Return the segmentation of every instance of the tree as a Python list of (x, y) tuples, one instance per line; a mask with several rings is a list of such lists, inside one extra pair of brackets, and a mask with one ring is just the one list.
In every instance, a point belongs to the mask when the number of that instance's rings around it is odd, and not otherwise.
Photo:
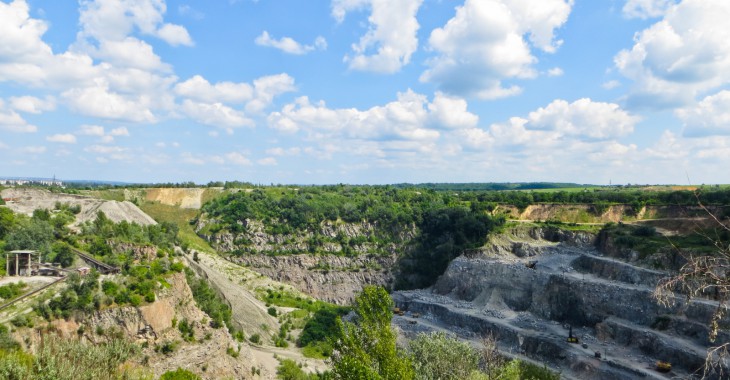
[(356, 299), (354, 307), (355, 317), (353, 322), (346, 322), (341, 319), (337, 319), (338, 339), (335, 343), (332, 359), (334, 378), (339, 379), (398, 380), (409, 380), (414, 378), (414, 371), (410, 360), (407, 355), (397, 350), (396, 343), (396, 335), (390, 325), (394, 304), (384, 287), (366, 286)]
[(442, 332), (436, 332), (428, 334), (420, 334), (408, 344), (413, 362), (417, 380), (457, 380), (466, 379), (474, 372), (478, 372), (480, 358), (476, 350), (466, 342)]

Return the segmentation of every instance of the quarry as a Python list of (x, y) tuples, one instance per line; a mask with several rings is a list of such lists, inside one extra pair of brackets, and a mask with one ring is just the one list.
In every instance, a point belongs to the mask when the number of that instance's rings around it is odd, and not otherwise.
[[(221, 297), (231, 310), (231, 325), (247, 337), (262, 336), (262, 343), (242, 341), (224, 329), (211, 328), (206, 313), (196, 306), (183, 274), (173, 274), (151, 303), (117, 308), (104, 308), (89, 315), (56, 320), (50, 323), (62, 335), (94, 342), (104, 339), (93, 331), (114, 331), (145, 346), (146, 363), (156, 376), (178, 367), (196, 371), (204, 378), (276, 378), (278, 361), (288, 359), (303, 364), (306, 372), (312, 373), (329, 370), (329, 361), (304, 355), (300, 347), (277, 347), (275, 332), (290, 322), (282, 316), (301, 313), (303, 306), (269, 305), (272, 291), (303, 303), (324, 301), (338, 305), (349, 305), (365, 285), (387, 286), (397, 308), (391, 323), (404, 343), (424, 332), (443, 331), (479, 347), (484, 336), (493, 336), (502, 355), (549, 368), (565, 379), (675, 379), (701, 377), (708, 347), (730, 343), (730, 333), (723, 327), (712, 342), (709, 324), (719, 304), (710, 296), (689, 299), (678, 294), (668, 304), (660, 304), (655, 297), (656, 286), (670, 274), (677, 260), (668, 250), (648, 256), (639, 249), (625, 247), (604, 225), (626, 228), (651, 227), (657, 238), (670, 241), (710, 222), (698, 211), (668, 207), (644, 207), (638, 214), (621, 205), (611, 206), (601, 215), (594, 215), (588, 206), (533, 205), (521, 211), (507, 205), (492, 211), (513, 218), (478, 247), (459, 252), (430, 287), (398, 291), (393, 284), (401, 272), (399, 254), (412, 248), (418, 234), (415, 225), (391, 230), (391, 240), (381, 241), (378, 222), (320, 222), (316, 230), (276, 232), (279, 221), (241, 220), (242, 229), (211, 229), (212, 225), (224, 223), (202, 211), (204, 200), (225, 192), (221, 189), (127, 189), (103, 197), (57, 193), (36, 189), (11, 188), (1, 191), (7, 207), (17, 213), (32, 215), (36, 209), (53, 209), (59, 203), (81, 206), (72, 228), (92, 221), (100, 210), (113, 221), (155, 226), (158, 221), (143, 211), (157, 204), (201, 213), (185, 225), (212, 248), (205, 250), (176, 246), (174, 252), (191, 271)], [(109, 241), (113, 251), (130, 252), (140, 260), (152, 260), (161, 253), (154, 247)], [(31, 290), (60, 291), (66, 273), (51, 277), (27, 277)], [(0, 320), (5, 321), (34, 310), (31, 297), (0, 311)], [(82, 264), (103, 271), (101, 282), (118, 278), (119, 269), (105, 271), (104, 262), (96, 267), (90, 254), (77, 250)], [(186, 341), (174, 325), (183, 319), (192, 321), (193, 341)], [(159, 355), (159, 347), (166, 342), (180, 342), (174, 353)], [(296, 253), (311, 249), (312, 241), (321, 241), (318, 254)], [(35, 338), (25, 341), (25, 347), (32, 350), (40, 343)], [(717, 322), (721, 327), (730, 325), (727, 313)], [(13, 275), (1, 279), (0, 284), (15, 283)], [(723, 379), (722, 375), (708, 372), (706, 379)], [(671, 363), (671, 371), (661, 372), (662, 363)], [(301, 332), (301, 326), (291, 332), (295, 339)], [(545, 224), (530, 217), (554, 220)], [(346, 248), (354, 254), (341, 255)], [(295, 253), (275, 254), (280, 250)]]

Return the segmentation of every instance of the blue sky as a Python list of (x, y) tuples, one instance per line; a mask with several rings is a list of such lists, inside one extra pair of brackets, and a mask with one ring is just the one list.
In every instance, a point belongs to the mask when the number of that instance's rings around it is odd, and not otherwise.
[(730, 26), (730, 2), (723, 0), (345, 0), (317, 1), (285, 0), (83, 0), (79, 1), (19, 0), (0, 2), (0, 176), (28, 176), (144, 182), (239, 180), (260, 183), (356, 183), (553, 181), (587, 183), (730, 183)]

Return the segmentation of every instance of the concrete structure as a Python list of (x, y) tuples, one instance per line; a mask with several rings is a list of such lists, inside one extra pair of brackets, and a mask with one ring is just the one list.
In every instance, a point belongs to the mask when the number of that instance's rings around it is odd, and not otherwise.
[(27, 250), (17, 250), (6, 253), (6, 274), (9, 276), (31, 276), (35, 270), (37, 272), (40, 261), (40, 255), (37, 251)]

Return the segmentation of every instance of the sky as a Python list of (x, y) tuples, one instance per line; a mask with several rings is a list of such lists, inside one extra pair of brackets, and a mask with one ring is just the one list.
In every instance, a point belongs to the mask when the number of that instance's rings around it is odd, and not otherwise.
[(569, 182), (599, 184), (730, 184), (730, 5), (728, 0), (95, 0), (0, 0), (0, 176), (144, 182), (197, 182), (236, 180), (262, 184), (368, 184), (442, 182)]

